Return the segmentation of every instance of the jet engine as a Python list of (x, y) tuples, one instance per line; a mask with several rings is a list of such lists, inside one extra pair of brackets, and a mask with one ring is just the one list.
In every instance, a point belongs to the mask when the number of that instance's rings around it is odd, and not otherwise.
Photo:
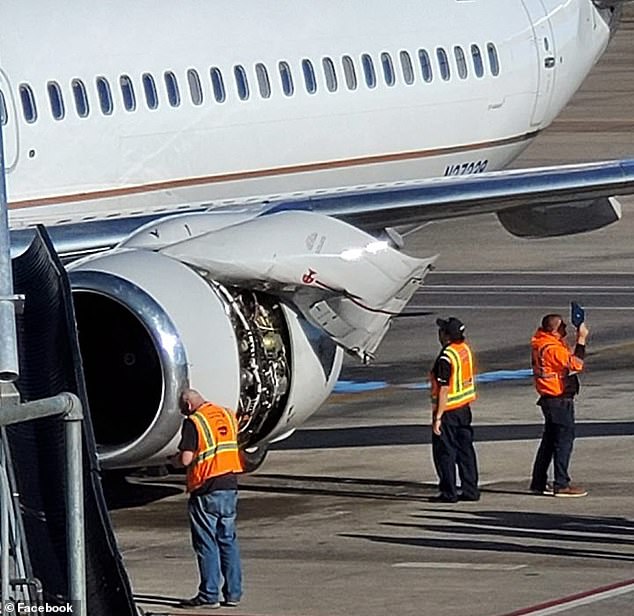
[(407, 256), (343, 222), (305, 212), (289, 212), (252, 220), (197, 215), (182, 216), (153, 223), (113, 250), (72, 263), (69, 270), (90, 407), (102, 465), (108, 469), (162, 464), (176, 450), (182, 421), (177, 400), (186, 386), (197, 388), (208, 400), (238, 410), (240, 448), (258, 462), (271, 442), (287, 437), (326, 400), (338, 379), (344, 349), (363, 358), (372, 352), (386, 331), (390, 318), (406, 304), (432, 262)]
[(529, 206), (524, 206), (501, 211), (497, 213), (498, 219), (508, 232), (518, 237), (527, 238), (541, 238), (562, 236), (592, 231), (602, 228), (621, 219), (621, 204), (616, 198), (610, 197), (546, 206), (539, 205)]
[(123, 249), (72, 268), (71, 279), (80, 342), (95, 433), (104, 467), (126, 467), (164, 462), (166, 454), (174, 452), (181, 421), (177, 397), (190, 382), (216, 403), (238, 410), (241, 444), (247, 448), (266, 438), (270, 441), (283, 436), (322, 404), (333, 388), (339, 374), (342, 352), (331, 339), (320, 333), (290, 306), (267, 293), (227, 286), (208, 279), (194, 268), (155, 252)]

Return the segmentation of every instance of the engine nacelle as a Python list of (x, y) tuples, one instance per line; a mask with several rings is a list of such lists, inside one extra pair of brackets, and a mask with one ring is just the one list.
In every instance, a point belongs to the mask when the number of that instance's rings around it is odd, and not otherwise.
[(508, 232), (516, 236), (526, 238), (540, 238), (560, 236), (586, 232), (598, 229), (618, 221), (621, 217), (621, 206), (616, 198), (611, 197), (557, 205), (521, 207), (500, 211), (497, 215), (501, 223)]
[(267, 444), (285, 437), (315, 412), (333, 390), (341, 368), (343, 349), (364, 360), (369, 359), (386, 333), (392, 318), (403, 309), (435, 261), (406, 256), (385, 240), (379, 240), (339, 220), (311, 212), (286, 210), (258, 216), (230, 212), (172, 216), (141, 228), (115, 250), (75, 262), (69, 268), (92, 418), (103, 466), (112, 468), (159, 464), (176, 448), (181, 422), (177, 397), (190, 384), (211, 401), (236, 409), (239, 421), (239, 442), (251, 465), (258, 463)]
[(167, 455), (176, 451), (182, 419), (177, 399), (188, 383), (213, 402), (238, 410), (241, 447), (262, 446), (288, 435), (324, 402), (336, 383), (341, 368), (342, 350), (327, 336), (289, 305), (263, 292), (222, 285), (208, 278), (207, 273), (157, 252), (125, 248), (74, 263), (69, 267), (90, 406), (101, 460), (105, 469), (164, 463)]

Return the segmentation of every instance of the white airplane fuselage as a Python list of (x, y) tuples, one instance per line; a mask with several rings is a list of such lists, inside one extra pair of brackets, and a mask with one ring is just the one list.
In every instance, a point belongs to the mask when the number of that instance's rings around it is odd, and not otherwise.
[(0, 87), (7, 113), (3, 129), (11, 226), (17, 228), (39, 223), (52, 225), (114, 216), (127, 216), (338, 187), (490, 171), (505, 167), (562, 110), (606, 47), (610, 31), (589, 0), (404, 0), (396, 5), (375, 0), (242, 2), (143, 0), (90, 3), (68, 0), (54, 4), (9, 0), (0, 9)]
[(7, 0), (0, 5), (0, 121), (3, 129), (12, 248), (18, 254), (22, 238), (31, 241), (31, 225), (45, 223), (56, 249), (73, 262), (67, 266), (90, 409), (102, 464), (110, 468), (163, 464), (177, 446), (181, 422), (177, 401), (186, 385), (239, 413), (241, 449), (256, 467), (271, 443), (288, 436), (328, 398), (340, 374), (344, 351), (369, 362), (390, 326), (422, 283), (435, 258), (407, 256), (396, 230), (448, 217), (496, 211), (504, 227), (521, 236), (550, 236), (599, 228), (618, 219), (621, 210), (612, 198), (620, 190), (634, 191), (634, 163), (625, 160), (594, 167), (496, 173), (518, 155), (565, 106), (607, 46), (611, 29), (591, 0), (319, 0), (221, 2), (217, 0), (112, 0), (105, 2)]

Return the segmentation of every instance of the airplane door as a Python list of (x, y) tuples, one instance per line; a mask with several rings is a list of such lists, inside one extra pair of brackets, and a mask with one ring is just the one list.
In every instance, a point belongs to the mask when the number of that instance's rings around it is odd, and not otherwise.
[(18, 152), (18, 126), (14, 100), (11, 88), (7, 76), (0, 67), (0, 121), (2, 128), (2, 133), (4, 148), (5, 168), (9, 172), (14, 168), (17, 162)]
[(531, 125), (539, 125), (543, 122), (550, 105), (554, 88), (556, 66), (555, 43), (551, 24), (547, 10), (542, 0), (522, 0), (530, 18), (533, 30), (539, 69), (538, 78), (538, 85), (535, 103), (531, 120)]

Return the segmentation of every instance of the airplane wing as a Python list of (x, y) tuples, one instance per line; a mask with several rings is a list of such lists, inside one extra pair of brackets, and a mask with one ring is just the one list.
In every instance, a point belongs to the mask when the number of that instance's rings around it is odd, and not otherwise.
[[(367, 231), (403, 227), (407, 230), (431, 221), (488, 213), (497, 213), (503, 226), (511, 233), (524, 237), (543, 237), (576, 233), (602, 227), (620, 219), (620, 207), (614, 196), (634, 193), (634, 158), (600, 162), (494, 172), (480, 174), (322, 190), (232, 204), (214, 203), (194, 206), (186, 212), (212, 212), (222, 216), (230, 215), (248, 218), (284, 211), (305, 210), (341, 219)], [(48, 229), (55, 247), (62, 256), (76, 256), (109, 248), (119, 243), (139, 228), (151, 228), (156, 220), (165, 218), (166, 212), (144, 216), (92, 221), (88, 223), (62, 225)], [(27, 229), (12, 231), (12, 247), (17, 254), (30, 242), (32, 231)]]
[[(561, 235), (590, 230), (617, 220), (620, 216), (618, 205), (613, 199), (609, 204), (616, 210), (611, 217), (607, 211), (607, 200), (616, 196), (634, 193), (634, 159), (612, 161), (494, 172), (477, 175), (446, 177), (387, 185), (370, 186), (309, 197), (276, 205), (274, 209), (294, 209), (300, 205), (315, 212), (340, 218), (366, 229), (378, 229), (386, 226), (415, 225), (430, 221), (494, 212), (502, 215), (501, 221), (524, 218), (528, 224), (532, 217), (538, 218), (548, 213), (565, 217), (554, 233), (544, 228), (542, 233), (514, 233), (525, 236)], [(578, 220), (580, 213), (585, 215), (583, 221)]]

